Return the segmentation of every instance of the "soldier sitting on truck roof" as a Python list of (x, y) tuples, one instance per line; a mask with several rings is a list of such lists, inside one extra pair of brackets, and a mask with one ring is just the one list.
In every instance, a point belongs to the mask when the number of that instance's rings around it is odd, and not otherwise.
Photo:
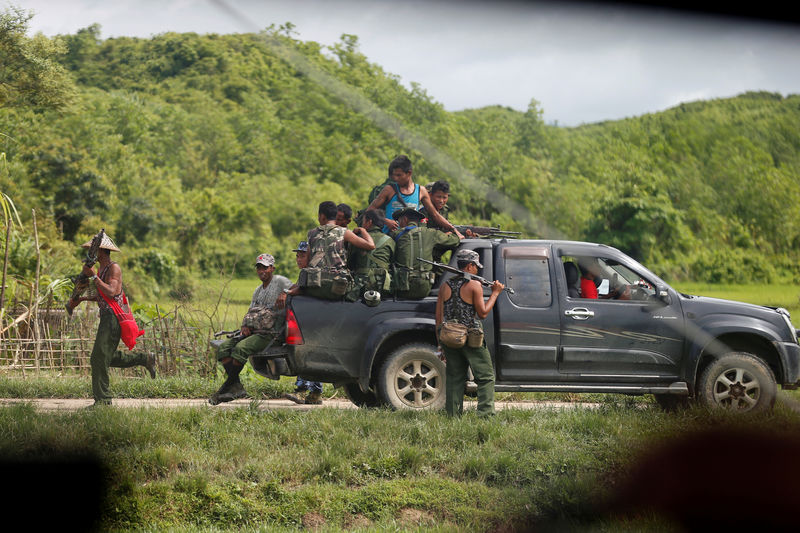
[(336, 300), (341, 299), (352, 287), (352, 278), (347, 268), (347, 259), (345, 249), (345, 243), (357, 248), (373, 250), (375, 245), (367, 230), (358, 227), (354, 232), (336, 224), (337, 207), (334, 202), (326, 201), (319, 204), (318, 215), (319, 226), (308, 232), (309, 258), (308, 267), (302, 269), (298, 283), (302, 290), (302, 294), (323, 299)]
[(428, 295), (435, 280), (435, 275), (430, 264), (421, 262), (417, 259), (421, 257), (431, 262), (435, 249), (437, 252), (456, 248), (460, 242), (459, 236), (452, 233), (445, 233), (434, 229), (419, 227), (422, 217), (420, 212), (410, 207), (393, 212), (393, 216), (398, 221), (400, 228), (391, 233), (396, 243), (393, 265), (394, 270), (393, 279), (393, 291), (395, 295), (402, 298), (419, 299)]
[(382, 232), (384, 214), (382, 210), (368, 209), (364, 214), (361, 225), (371, 236), (375, 245), (375, 250), (369, 251), (351, 247), (348, 259), (348, 264), (354, 279), (355, 287), (355, 299), (361, 298), (365, 291), (372, 290), (378, 291), (384, 294), (389, 294), (391, 278), (389, 271), (396, 244), (393, 239)]

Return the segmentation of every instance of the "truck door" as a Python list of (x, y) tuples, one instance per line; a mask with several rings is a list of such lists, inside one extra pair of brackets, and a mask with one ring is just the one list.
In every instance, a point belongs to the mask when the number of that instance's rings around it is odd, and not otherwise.
[(560, 326), (557, 302), (554, 297), (550, 247), (511, 243), (497, 247), (496, 252), (496, 277), (515, 292), (502, 291), (494, 307), (497, 337), (496, 342), (495, 363), (497, 382), (517, 382), (550, 381), (558, 377), (557, 358), (560, 334)]
[[(558, 297), (561, 302), (561, 354), (559, 362), (560, 373), (569, 375), (569, 381), (603, 381), (638, 382), (671, 381), (678, 377), (684, 336), (682, 312), (678, 301), (662, 302), (656, 294), (656, 282), (637, 271), (642, 267), (626, 256), (605, 256), (598, 251), (589, 256), (585, 250), (562, 248), (559, 252), (559, 263), (576, 263), (581, 274), (580, 294), (572, 297), (564, 291), (560, 291)], [(566, 279), (562, 269), (561, 280)]]

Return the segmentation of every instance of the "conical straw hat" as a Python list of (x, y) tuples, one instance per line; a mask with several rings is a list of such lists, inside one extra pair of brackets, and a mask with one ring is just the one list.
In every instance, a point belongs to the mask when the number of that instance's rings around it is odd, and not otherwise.
[[(121, 250), (116, 246), (108, 235), (104, 234), (99, 248), (117, 252), (121, 252)], [(91, 240), (80, 246), (83, 248), (89, 248), (91, 244)]]

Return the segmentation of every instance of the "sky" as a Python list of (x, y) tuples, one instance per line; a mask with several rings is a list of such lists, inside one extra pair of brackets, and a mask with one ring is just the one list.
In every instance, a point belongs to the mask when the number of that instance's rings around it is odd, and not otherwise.
[(101, 27), (101, 38), (124, 36), (149, 37), (163, 32), (244, 33), (292, 22), (297, 38), (332, 46), (345, 33), (358, 36), (361, 52), (387, 72), (397, 75), (405, 86), (415, 81), (449, 111), (501, 104), (524, 112), (533, 98), (537, 101), (546, 123), (570, 126), (643, 115), (695, 100), (731, 97), (743, 92), (764, 90), (785, 95), (800, 93), (800, 23), (682, 11), (672, 8), (610, 3), (402, 0), (9, 0), (0, 0), (2, 8), (10, 4), (35, 12), (30, 24), (31, 33), (68, 34), (97, 22)]

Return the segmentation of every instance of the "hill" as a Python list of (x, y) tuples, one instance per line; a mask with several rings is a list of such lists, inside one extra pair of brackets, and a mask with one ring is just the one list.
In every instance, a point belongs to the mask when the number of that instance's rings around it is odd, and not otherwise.
[[(100, 39), (97, 25), (56, 39), (66, 47), (60, 61), (75, 80), (78, 95), (71, 107), (59, 110), (0, 107), (0, 152), (6, 152), (7, 166), (0, 174), (0, 190), (15, 200), (24, 219), (35, 207), (45, 246), (52, 250), (44, 269), (61, 277), (75, 267), (64, 243), (81, 243), (103, 226), (122, 248), (127, 271), (147, 293), (219, 270), (249, 275), (254, 254), (267, 250), (277, 255), (279, 270), (294, 275), (292, 248), (315, 223), (317, 203), (329, 199), (363, 209), (369, 190), (384, 179), (388, 162), (400, 152), (411, 156), (417, 181), (425, 184), (441, 178), (451, 182), (453, 221), (499, 225), (535, 236), (593, 240), (617, 246), (672, 280), (751, 281), (795, 278), (800, 240), (800, 97), (753, 92), (733, 98), (684, 104), (663, 112), (618, 121), (567, 128), (544, 125), (535, 99), (526, 113), (495, 107), (449, 113), (416, 84), (409, 89), (359, 52), (357, 37), (345, 34), (333, 48), (293, 39), (289, 27), (270, 28), (260, 34), (206, 35), (165, 33), (149, 39), (125, 38)], [(22, 277), (34, 267), (21, 233), (11, 271)]]

